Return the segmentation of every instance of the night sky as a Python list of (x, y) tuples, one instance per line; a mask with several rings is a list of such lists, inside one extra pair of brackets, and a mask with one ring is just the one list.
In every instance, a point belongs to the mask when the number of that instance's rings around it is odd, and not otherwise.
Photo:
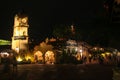
[[(118, 47), (120, 43), (119, 40), (120, 40), (119, 35), (118, 27), (114, 26), (115, 27), (110, 26), (108, 18), (106, 17), (107, 15), (106, 11), (104, 8), (104, 0), (15, 0), (13, 3), (12, 0), (8, 1), (6, 1), (4, 0), (4, 1), (0, 3), (0, 39), (12, 40), (11, 39), (11, 38), (13, 34), (13, 22), (15, 14), (19, 13), (19, 12), (27, 14), (29, 19), (29, 35), (30, 39), (33, 39), (38, 41), (42, 40), (47, 37), (51, 35), (53, 27), (57, 24), (74, 24), (79, 30), (80, 28), (80, 32), (84, 35), (83, 40), (87, 41), (88, 39), (89, 41), (90, 42), (95, 44), (99, 43), (106, 46), (109, 44), (116, 47), (116, 46)], [(115, 44), (115, 45), (113, 44), (114, 42)]]

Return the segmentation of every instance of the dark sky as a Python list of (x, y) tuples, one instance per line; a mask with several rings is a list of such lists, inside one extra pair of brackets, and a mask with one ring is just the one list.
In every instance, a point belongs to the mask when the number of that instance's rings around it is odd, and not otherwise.
[[(106, 26), (106, 20), (105, 13), (106, 13), (103, 6), (103, 1), (105, 0), (16, 0), (13, 2), (10, 0), (6, 1), (4, 0), (4, 1), (0, 3), (0, 39), (4, 39), (11, 40), (11, 39), (13, 32), (13, 22), (15, 14), (22, 12), (28, 15), (29, 21), (29, 34), (30, 38), (41, 40), (50, 35), (51, 35), (52, 31), (52, 27), (57, 24), (73, 24), (81, 30), (81, 32), (85, 32), (84, 33), (87, 38), (84, 39), (87, 39), (89, 35), (88, 35), (89, 33), (93, 34), (97, 34), (102, 35), (105, 39), (102, 40), (107, 40), (109, 39), (104, 37), (110, 37), (110, 36), (112, 32), (114, 32), (115, 34), (114, 37), (117, 33), (115, 33), (115, 29), (112, 31), (113, 29), (113, 27)], [(101, 36), (94, 36), (94, 38), (90, 40), (96, 40), (101, 38)], [(109, 32), (108, 34), (107, 36), (105, 32)]]

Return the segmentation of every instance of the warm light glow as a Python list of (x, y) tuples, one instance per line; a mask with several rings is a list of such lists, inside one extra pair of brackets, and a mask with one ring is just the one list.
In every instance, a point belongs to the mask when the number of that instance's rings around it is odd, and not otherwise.
[(24, 23), (28, 22), (27, 21), (27, 18), (23, 18), (22, 21)]
[(89, 58), (90, 57), (93, 55), (89, 54)]
[(81, 48), (80, 53), (81, 57), (81, 59), (83, 55), (82, 50)]
[(54, 64), (55, 60), (54, 53), (51, 51), (47, 51), (45, 54), (45, 62), (48, 64)]
[(17, 47), (15, 51), (18, 53), (19, 53), (19, 48)]
[(118, 52), (117, 56), (120, 56), (120, 52)]
[(108, 55), (111, 53), (107, 52), (105, 53)]
[(79, 51), (82, 53), (82, 50)]
[(15, 34), (17, 36), (21, 35), (19, 34), (21, 33), (17, 30)]
[(81, 57), (79, 53), (77, 53), (76, 56), (77, 60), (80, 60), (81, 58)]
[(92, 48), (95, 50), (97, 50), (97, 47)]
[(55, 38), (52, 38), (48, 41), (53, 42), (57, 41), (56, 40)]
[(75, 50), (77, 53), (78, 50), (76, 46)]
[(8, 57), (9, 55), (10, 54), (6, 52), (2, 52), (0, 53), (1, 57), (6, 57), (4, 56)]
[(37, 51), (36, 53), (35, 51), (34, 58), (35, 62), (39, 61), (43, 61), (43, 53), (41, 51)]
[(17, 53), (19, 53), (23, 51), (25, 51), (29, 48), (26, 46), (28, 43), (28, 37), (29, 39), (28, 32), (28, 26), (29, 28), (28, 21), (28, 17), (27, 16), (21, 17), (23, 15), (16, 15), (14, 19), (14, 24), (13, 33), (12, 42), (12, 46), (11, 46), (13, 50), (17, 51)]
[(26, 60), (28, 60), (32, 58), (30, 56), (26, 56)]
[(104, 53), (100, 54), (104, 57), (105, 57), (105, 54)]
[(18, 56), (17, 61), (21, 62), (19, 61), (21, 61), (23, 60), (19, 57)]

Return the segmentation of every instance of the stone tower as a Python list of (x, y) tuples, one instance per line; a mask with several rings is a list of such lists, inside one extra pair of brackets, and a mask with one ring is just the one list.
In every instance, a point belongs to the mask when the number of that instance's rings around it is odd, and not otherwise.
[(20, 14), (16, 14), (14, 18), (13, 34), (12, 39), (12, 49), (14, 50), (19, 54), (24, 54), (24, 52), (28, 50), (28, 37), (29, 39), (28, 34), (28, 27), (29, 27), (28, 23), (28, 19), (27, 15)]

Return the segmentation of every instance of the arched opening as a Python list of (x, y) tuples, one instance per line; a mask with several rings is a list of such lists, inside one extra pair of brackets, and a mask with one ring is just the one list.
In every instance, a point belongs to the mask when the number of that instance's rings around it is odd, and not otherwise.
[(36, 53), (35, 51), (34, 58), (35, 62), (37, 62), (42, 63), (43, 61), (43, 55), (41, 51), (37, 51)]
[(45, 63), (48, 64), (54, 64), (55, 62), (55, 55), (53, 51), (47, 51), (45, 54)]

